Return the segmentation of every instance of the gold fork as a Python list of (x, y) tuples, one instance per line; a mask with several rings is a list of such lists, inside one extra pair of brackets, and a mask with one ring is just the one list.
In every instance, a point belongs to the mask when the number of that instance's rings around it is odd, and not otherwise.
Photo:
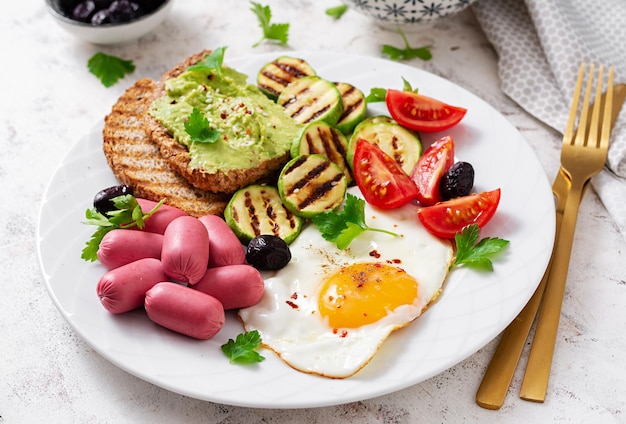
[[(499, 409), (503, 404), (519, 361), (542, 298), (551, 267), (551, 260), (543, 277), (535, 292), (525, 307), (503, 332), (501, 338), (484, 375), (476, 394), (476, 403), (486, 409)], [(562, 218), (570, 186), (569, 178), (560, 168), (555, 178), (552, 188), (556, 201), (556, 226), (555, 239), (558, 238)], [(626, 84), (618, 84), (614, 86), (611, 120), (611, 127), (613, 127), (626, 97)], [(589, 185), (589, 181), (586, 182), (585, 191)], [(596, 101), (604, 101), (604, 99), (596, 99)]]
[[(545, 400), (561, 310), (578, 211), (585, 183), (602, 169), (606, 161), (610, 135), (610, 126), (613, 91), (613, 67), (609, 69), (608, 83), (604, 102), (596, 101), (588, 127), (587, 122), (593, 81), (594, 65), (590, 66), (578, 129), (574, 138), (574, 128), (586, 65), (582, 64), (580, 69), (569, 118), (564, 136), (561, 157), (562, 168), (571, 181), (571, 186), (564, 209), (560, 232), (555, 244), (553, 260), (551, 267), (550, 277), (547, 282), (526, 370), (519, 396), (526, 400), (541, 402)], [(601, 64), (598, 71), (595, 99), (601, 99), (604, 68)]]

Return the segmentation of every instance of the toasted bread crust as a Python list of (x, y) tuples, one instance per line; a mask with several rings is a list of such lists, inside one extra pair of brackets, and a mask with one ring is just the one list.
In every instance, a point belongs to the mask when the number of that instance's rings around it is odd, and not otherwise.
[[(189, 183), (198, 188), (216, 193), (225, 193), (232, 194), (238, 189), (265, 179), (270, 175), (275, 174), (290, 159), (289, 150), (280, 156), (269, 159), (260, 163), (255, 167), (230, 170), (219, 170), (215, 172), (209, 172), (189, 166), (191, 159), (187, 148), (176, 141), (164, 127), (154, 118), (146, 112), (143, 116), (144, 127), (151, 140), (159, 146), (162, 156), (169, 162), (170, 166), (185, 178)], [(190, 66), (203, 59), (211, 50), (205, 50), (190, 56), (167, 72), (161, 77), (153, 94), (152, 100), (166, 95), (165, 83), (168, 79), (177, 77), (181, 74)]]
[(113, 106), (110, 114), (106, 116), (103, 132), (103, 150), (108, 163), (114, 174), (120, 182), (133, 188), (135, 196), (157, 201), (165, 198), (167, 204), (181, 209), (193, 216), (199, 217), (208, 214), (222, 215), (229, 198), (227, 194), (215, 194), (194, 187), (171, 167), (169, 162), (160, 153), (159, 147), (151, 141), (144, 129), (143, 120), (157, 86), (152, 79), (141, 79), (126, 91)]

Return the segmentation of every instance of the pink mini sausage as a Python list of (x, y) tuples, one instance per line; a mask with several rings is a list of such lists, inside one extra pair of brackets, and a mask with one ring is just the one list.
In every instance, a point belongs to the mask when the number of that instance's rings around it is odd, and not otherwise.
[(252, 266), (243, 264), (244, 265), (233, 265), (211, 268), (207, 270), (204, 276), (193, 288), (212, 296), (219, 300), (223, 305), (226, 310), (242, 308), (254, 305), (259, 302), (263, 295), (264, 291), (264, 281), (259, 271)]
[(191, 216), (183, 216), (175, 219), (169, 224), (164, 234), (161, 256), (165, 273), (173, 279), (191, 284), (197, 283), (204, 275), (208, 266), (209, 250), (209, 236), (207, 231), (203, 224), (196, 218)]
[(228, 225), (221, 217), (214, 215), (206, 215), (198, 218), (206, 228), (209, 234), (209, 267), (214, 267), (243, 264), (246, 262), (245, 253), (245, 248), (239, 240), (236, 235)]
[(115, 229), (108, 232), (101, 241), (97, 253), (98, 259), (106, 268), (110, 270), (144, 258), (153, 258), (160, 259), (163, 240), (163, 235), (144, 231), (138, 231), (126, 229)]
[(168, 282), (163, 282), (157, 284), (146, 293), (145, 306), (148, 317), (154, 322), (173, 331), (198, 339), (209, 339), (219, 332), (225, 322), (225, 314), (223, 306), (217, 299), (204, 293), (176, 283)]
[[(157, 211), (145, 220), (145, 225), (142, 231), (146, 231), (160, 234), (164, 234), (166, 228), (173, 220), (181, 216), (187, 216), (188, 214), (182, 210), (166, 204), (162, 204)], [(143, 212), (146, 213), (152, 210), (157, 204), (157, 202), (141, 198), (137, 198), (137, 201), (141, 207)]]
[(109, 312), (116, 314), (127, 312), (143, 306), (146, 292), (156, 284), (164, 281), (168, 281), (168, 276), (164, 273), (161, 261), (153, 258), (143, 258), (107, 272), (100, 279), (97, 284), (96, 290), (102, 304)]

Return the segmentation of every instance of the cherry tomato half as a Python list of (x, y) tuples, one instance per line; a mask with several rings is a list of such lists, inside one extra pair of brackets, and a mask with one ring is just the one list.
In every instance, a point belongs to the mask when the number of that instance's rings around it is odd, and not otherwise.
[(417, 213), (419, 220), (426, 229), (431, 233), (442, 238), (452, 238), (465, 227), (472, 224), (476, 224), (481, 229), (494, 215), (500, 200), (500, 188), (490, 191), (461, 197), (438, 203), (438, 204), (420, 209)]
[(450, 136), (446, 136), (432, 143), (420, 157), (410, 176), (416, 184), (418, 191), (417, 200), (424, 206), (431, 206), (443, 200), (439, 188), (441, 178), (454, 163), (454, 139)]
[(375, 144), (371, 143), (364, 139), (358, 139), (355, 152), (353, 167), (354, 178), (366, 201), (372, 205), (384, 209), (391, 209), (404, 205), (416, 197), (417, 189), (414, 182), (402, 169), (398, 163)]
[(457, 124), (465, 116), (467, 109), (447, 104), (435, 99), (412, 92), (388, 89), (386, 95), (386, 105), (393, 119), (397, 121), (400, 125), (415, 131), (432, 132), (445, 130)]

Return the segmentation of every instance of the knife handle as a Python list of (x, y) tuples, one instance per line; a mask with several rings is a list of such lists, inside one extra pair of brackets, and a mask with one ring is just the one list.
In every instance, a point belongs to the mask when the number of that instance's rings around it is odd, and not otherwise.
[(553, 355), (555, 346), (568, 271), (579, 205), (583, 192), (583, 186), (574, 183), (567, 200), (559, 235), (555, 244), (554, 255), (549, 281), (547, 282), (526, 370), (520, 391), (520, 398), (531, 401), (541, 402), (545, 400)]
[[(483, 408), (495, 410), (500, 408), (503, 404), (527, 339), (539, 308), (551, 267), (553, 252), (543, 277), (533, 295), (527, 304), (523, 309), (504, 331), (477, 392), (476, 399), (477, 404)], [(552, 189), (557, 201), (556, 204), (555, 239), (558, 237), (565, 205), (570, 185), (569, 179), (561, 168), (554, 181)]]

